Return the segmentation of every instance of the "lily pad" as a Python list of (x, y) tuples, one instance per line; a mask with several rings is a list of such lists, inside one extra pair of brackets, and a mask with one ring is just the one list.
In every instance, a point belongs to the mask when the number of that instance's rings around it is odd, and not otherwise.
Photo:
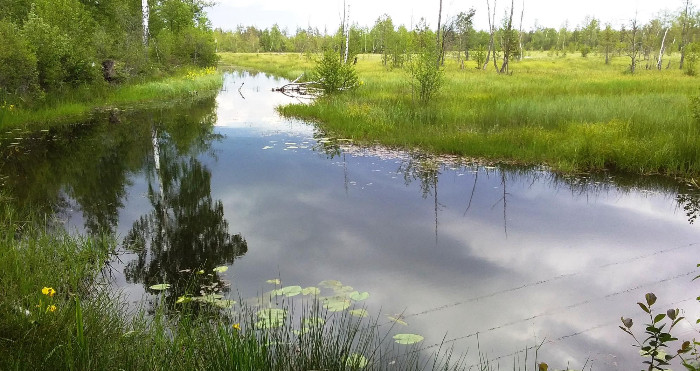
[(406, 326), (408, 325), (407, 322), (404, 321), (400, 318), (395, 317), (391, 316), (387, 316), (388, 319), (398, 324), (400, 324)]
[(414, 334), (397, 334), (393, 336), (393, 337), (396, 343), (405, 345), (414, 344), (420, 342), (424, 340), (424, 337), (420, 335)]
[(354, 291), (353, 287), (349, 286), (344, 286), (340, 285), (342, 286), (332, 288), (336, 294), (345, 295), (352, 293)]
[(320, 294), (320, 289), (316, 287), (307, 287), (302, 290), (302, 295), (312, 295), (316, 296)]
[(336, 297), (327, 300), (323, 306), (325, 308), (329, 311), (332, 312), (339, 312), (344, 310), (350, 307), (351, 303), (350, 300), (344, 299), (340, 299)]
[(281, 289), (281, 294), (290, 297), (298, 295), (302, 293), (302, 288), (299, 286), (287, 286)]
[(342, 287), (342, 283), (340, 281), (334, 280), (324, 280), (319, 283), (319, 286), (326, 288), (333, 288)]
[(356, 309), (349, 311), (350, 314), (357, 317), (363, 318), (368, 316), (368, 312), (364, 309)]
[(276, 318), (263, 318), (256, 322), (255, 327), (261, 329), (265, 329), (281, 327), (284, 323), (284, 319)]
[(273, 308), (266, 308), (256, 312), (256, 314), (259, 319), (268, 318), (279, 318), (283, 319), (286, 317), (287, 311), (283, 309)]
[(214, 267), (213, 271), (218, 273), (222, 273), (227, 271), (229, 269), (228, 266), (219, 266), (215, 268)]
[(236, 302), (232, 300), (225, 299), (223, 300), (215, 300), (212, 302), (211, 303), (216, 306), (220, 308), (224, 308), (225, 309), (233, 307), (233, 306)]
[(366, 357), (362, 355), (357, 353), (352, 353), (346, 360), (346, 366), (352, 369), (357, 368), (363, 368), (367, 366), (368, 362), (367, 358)]
[(265, 281), (270, 284), (281, 284), (281, 281), (278, 279), (272, 279)]
[(161, 291), (169, 289), (171, 286), (170, 284), (164, 283), (162, 284), (158, 284), (150, 286), (149, 288), (153, 290)]
[(361, 301), (366, 300), (370, 296), (368, 292), (364, 292), (360, 293), (358, 291), (354, 291), (349, 294), (349, 298), (355, 301)]

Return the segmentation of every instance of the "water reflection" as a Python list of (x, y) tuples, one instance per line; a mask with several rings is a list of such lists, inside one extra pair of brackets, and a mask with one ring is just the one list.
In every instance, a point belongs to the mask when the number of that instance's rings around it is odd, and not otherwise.
[(594, 369), (632, 369), (637, 356), (616, 326), (620, 316), (640, 314), (635, 305), (646, 291), (656, 291), (661, 304), (686, 307), (697, 295), (689, 294), (700, 236), (695, 223), (700, 197), (696, 187), (662, 177), (635, 177), (606, 173), (569, 176), (550, 172), (543, 168), (477, 163), (379, 148), (358, 147), (343, 138), (334, 138), (305, 123), (278, 117), (273, 106), (293, 101), (269, 90), (281, 83), (263, 75), (227, 74), (225, 90), (219, 96), (171, 109), (120, 112), (118, 121), (105, 116), (60, 132), (11, 133), (0, 139), (2, 188), (18, 207), (34, 207), (43, 212), (56, 213), (70, 227), (92, 232), (111, 231), (124, 238), (124, 275), (114, 280), (137, 301), (150, 285), (167, 282), (175, 285), (165, 296), (171, 302), (184, 293), (181, 282), (202, 268), (224, 287), (223, 277), (211, 270), (225, 263), (244, 297), (270, 289), (264, 281), (280, 276), (285, 284), (312, 286), (331, 278), (372, 293), (367, 307), (372, 313), (403, 313), (411, 331), (426, 335), (426, 348), (444, 338), (459, 352), (476, 349), (476, 334), (480, 333), (480, 345), (490, 358), (508, 357), (512, 352), (548, 339), (541, 356), (562, 367), (569, 359), (577, 367), (590, 355), (598, 362)]

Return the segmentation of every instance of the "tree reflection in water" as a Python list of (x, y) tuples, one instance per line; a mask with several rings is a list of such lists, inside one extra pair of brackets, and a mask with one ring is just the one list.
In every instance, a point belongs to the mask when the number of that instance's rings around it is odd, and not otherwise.
[[(195, 157), (199, 153), (208, 150), (211, 140), (202, 142), (187, 151), (166, 131), (159, 132), (152, 124), (153, 159), (148, 170), (148, 197), (153, 207), (150, 213), (139, 218), (134, 224), (124, 240), (125, 247), (137, 254), (137, 258), (126, 265), (124, 274), (129, 283), (142, 283), (145, 287), (166, 282), (173, 286), (165, 293), (166, 302), (172, 304), (181, 296), (187, 294), (199, 295), (199, 287), (205, 283), (217, 282), (216, 288), (227, 292), (226, 284), (212, 268), (222, 265), (232, 265), (235, 258), (247, 253), (247, 243), (240, 234), (230, 235), (228, 223), (224, 218), (223, 203), (219, 200), (213, 200), (211, 194), (211, 171)], [(211, 135), (211, 125), (204, 125), (209, 130), (196, 138), (202, 139)], [(203, 274), (195, 273), (204, 270)]]

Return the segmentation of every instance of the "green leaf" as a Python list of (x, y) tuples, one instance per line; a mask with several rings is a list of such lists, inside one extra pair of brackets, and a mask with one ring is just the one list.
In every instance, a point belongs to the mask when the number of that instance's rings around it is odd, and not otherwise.
[(660, 313), (662, 314), (658, 314), (654, 317), (653, 322), (656, 323), (660, 322), (662, 320), (666, 317), (666, 314), (664, 313)]
[(360, 293), (358, 291), (354, 291), (349, 294), (349, 298), (355, 301), (361, 301), (366, 300), (370, 296), (368, 292), (364, 292)]
[(398, 324), (405, 325), (403, 326), (408, 326), (407, 322), (403, 321), (402, 319), (391, 316), (387, 316), (388, 319)]
[(332, 288), (341, 287), (342, 285), (343, 284), (339, 281), (335, 280), (324, 280), (319, 283), (319, 286), (326, 288)]
[(281, 294), (282, 295), (286, 295), (284, 296), (290, 297), (298, 295), (302, 293), (302, 288), (299, 286), (287, 286), (279, 290)]
[(229, 269), (228, 266), (219, 266), (215, 268), (214, 267), (213, 271), (219, 273), (223, 273), (227, 271)]
[(346, 366), (352, 369), (355, 368), (363, 368), (367, 366), (368, 362), (367, 358), (362, 355), (357, 353), (352, 353), (346, 360)]
[(268, 318), (285, 318), (287, 314), (287, 311), (283, 309), (273, 308), (266, 308), (256, 312), (256, 314), (259, 319)]
[(357, 317), (363, 318), (368, 316), (368, 312), (364, 309), (356, 309), (349, 311), (350, 314)]
[(648, 310), (647, 306), (640, 302), (636, 303), (647, 313), (650, 313), (649, 308)]
[(349, 286), (341, 286), (333, 288), (336, 294), (341, 295), (345, 295), (349, 294), (354, 291), (353, 287)]
[(331, 312), (337, 312), (342, 311), (350, 307), (351, 304), (349, 300), (337, 297), (333, 297), (326, 300), (323, 306), (326, 309)]
[(281, 284), (281, 281), (278, 279), (272, 279), (265, 281), (270, 284)]
[(424, 337), (416, 334), (398, 334), (393, 336), (394, 339), (396, 343), (401, 344), (407, 345), (417, 343), (423, 341)]
[(270, 308), (261, 310), (256, 313), (258, 317), (259, 321), (254, 325), (258, 328), (262, 329), (266, 329), (280, 327), (284, 324), (285, 319), (287, 312), (286, 310), (274, 308)]
[(192, 298), (188, 296), (181, 296), (177, 299), (176, 303), (178, 304), (182, 303), (186, 303), (192, 301)]
[(307, 287), (303, 289), (301, 293), (303, 295), (311, 295), (316, 296), (320, 294), (320, 289), (316, 287)]
[(149, 288), (153, 290), (161, 291), (169, 289), (171, 286), (170, 284), (164, 283), (162, 284), (158, 284), (150, 286)]

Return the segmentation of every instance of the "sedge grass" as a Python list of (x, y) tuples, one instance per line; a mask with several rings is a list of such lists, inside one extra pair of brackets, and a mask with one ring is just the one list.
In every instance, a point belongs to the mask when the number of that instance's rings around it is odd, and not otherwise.
[[(418, 148), (430, 152), (530, 164), (546, 164), (557, 170), (573, 171), (614, 170), (637, 174), (662, 174), (687, 177), (700, 176), (700, 136), (696, 135), (700, 124), (693, 116), (693, 97), (700, 95), (699, 78), (687, 76), (678, 69), (650, 70), (639, 69), (636, 74), (624, 73), (628, 61), (622, 57), (614, 58), (610, 65), (605, 65), (600, 56), (581, 57), (577, 55), (559, 56), (532, 53), (522, 61), (512, 63), (513, 75), (502, 75), (473, 68), (460, 69), (454, 61), (448, 59), (445, 68), (445, 85), (433, 102), (422, 104), (413, 97), (408, 73), (401, 69), (386, 69), (376, 55), (362, 55), (356, 67), (362, 85), (352, 93), (318, 99), (310, 105), (294, 104), (278, 108), (282, 114), (318, 122), (321, 128), (333, 135), (371, 143), (410, 149)], [(289, 78), (296, 78), (300, 72), (313, 70), (313, 60), (299, 54), (222, 54), (222, 63), (274, 73)]]

